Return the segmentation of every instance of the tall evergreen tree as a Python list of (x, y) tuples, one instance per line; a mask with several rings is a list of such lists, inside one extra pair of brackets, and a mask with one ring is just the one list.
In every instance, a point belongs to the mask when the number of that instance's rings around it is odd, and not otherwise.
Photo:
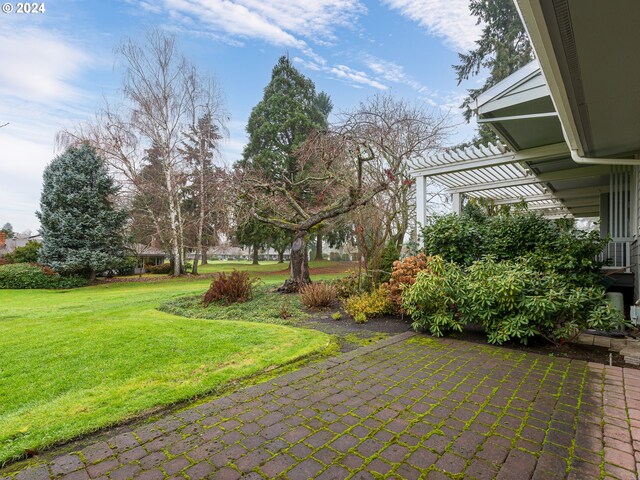
[[(472, 115), (471, 104), (476, 97), (534, 59), (534, 52), (513, 0), (471, 0), (469, 4), (470, 11), (484, 27), (476, 48), (466, 53), (459, 53), (459, 64), (453, 66), (456, 73), (458, 84), (477, 75), (486, 68), (488, 75), (483, 85), (479, 88), (468, 89), (468, 94), (461, 106), (464, 110), (464, 116), (468, 122)], [(487, 125), (482, 125), (473, 143), (486, 143), (490, 141), (495, 141), (496, 137)]]
[(222, 137), (219, 126), (215, 124), (211, 113), (207, 112), (196, 121), (185, 134), (180, 151), (185, 158), (191, 169), (190, 175), (193, 207), (196, 219), (195, 238), (195, 255), (192, 270), (192, 274), (197, 274), (200, 256), (204, 249), (204, 241), (206, 233), (206, 227), (212, 223), (216, 213), (220, 213), (220, 209), (215, 209), (214, 204), (221, 203), (216, 197), (217, 191), (221, 189), (220, 184), (224, 179), (223, 171), (213, 164), (214, 154)]
[(311, 131), (326, 128), (328, 115), (332, 107), (330, 99), (326, 93), (316, 94), (314, 83), (298, 71), (291, 63), (288, 57), (282, 55), (272, 72), (272, 77), (264, 92), (263, 99), (253, 108), (246, 128), (249, 138), (244, 150), (241, 166), (249, 165), (255, 168), (260, 168), (269, 175), (275, 178), (285, 175), (290, 178), (295, 174), (296, 162), (293, 153), (304, 142)]
[[(260, 171), (263, 177), (274, 184), (291, 183), (299, 173), (300, 164), (295, 157), (296, 150), (304, 143), (311, 132), (327, 129), (328, 116), (333, 106), (329, 96), (323, 92), (317, 94), (314, 83), (298, 71), (291, 63), (287, 56), (282, 56), (273, 69), (271, 79), (264, 91), (263, 99), (252, 110), (246, 130), (249, 138), (238, 166), (246, 170)], [(306, 243), (302, 243), (300, 251), (304, 254), (302, 278), (309, 281)], [(263, 232), (264, 236), (259, 243), (268, 244), (271, 236), (269, 229), (253, 229)], [(301, 185), (297, 193), (303, 194)]]
[(90, 280), (95, 279), (96, 273), (101, 271), (118, 268), (126, 258), (126, 252), (124, 246), (124, 233), (127, 214), (114, 206), (114, 198), (120, 189), (110, 175), (102, 159), (98, 156), (93, 148), (85, 144), (79, 147), (70, 147), (47, 166), (43, 176), (43, 188), (40, 204), (40, 212), (35, 212), (41, 223), (40, 233), (43, 238), (43, 246), (40, 252), (40, 261), (65, 274), (83, 274)]

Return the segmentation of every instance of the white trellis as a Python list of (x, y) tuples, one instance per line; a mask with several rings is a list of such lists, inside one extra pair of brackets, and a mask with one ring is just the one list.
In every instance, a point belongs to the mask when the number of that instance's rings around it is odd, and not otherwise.
[[(427, 177), (432, 177), (439, 183), (445, 186), (452, 195), (454, 211), (459, 211), (463, 194), (470, 197), (489, 199), (498, 205), (502, 205), (524, 201), (528, 203), (530, 209), (539, 210), (544, 214), (556, 216), (565, 216), (570, 214), (563, 204), (546, 186), (546, 182), (562, 179), (564, 175), (569, 175), (568, 170), (564, 170), (534, 175), (527, 162), (553, 159), (568, 155), (566, 144), (562, 143), (514, 152), (509, 151), (506, 146), (490, 144), (485, 146), (446, 151), (423, 159), (412, 159), (412, 175), (416, 180), (416, 216), (419, 223), (424, 224), (426, 211), (425, 198)], [(571, 170), (570, 175), (574, 176), (595, 174), (598, 166)]]

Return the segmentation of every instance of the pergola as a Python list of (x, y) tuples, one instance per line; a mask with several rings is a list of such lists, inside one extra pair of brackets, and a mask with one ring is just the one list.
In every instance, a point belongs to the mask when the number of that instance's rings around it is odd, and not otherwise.
[(616, 266), (628, 266), (630, 261), (630, 245), (633, 234), (637, 229), (637, 217), (631, 214), (631, 205), (637, 205), (636, 168), (622, 164), (576, 163), (563, 134), (563, 129), (538, 63), (534, 61), (484, 93), (475, 100), (479, 122), (488, 124), (505, 143), (500, 145), (490, 145), (449, 151), (421, 160), (413, 160), (412, 173), (416, 181), (416, 214), (418, 222), (424, 224), (426, 220), (425, 194), (428, 176), (444, 186), (453, 197), (454, 211), (460, 212), (462, 195), (490, 200), (495, 205), (513, 204), (525, 201), (529, 208), (549, 217), (600, 218), (602, 235), (610, 234), (614, 240), (605, 255), (612, 257)]

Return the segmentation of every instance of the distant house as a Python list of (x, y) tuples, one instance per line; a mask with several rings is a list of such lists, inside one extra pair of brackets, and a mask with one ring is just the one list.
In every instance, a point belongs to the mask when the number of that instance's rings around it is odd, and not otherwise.
[(210, 248), (208, 251), (209, 258), (223, 260), (247, 260), (251, 258), (250, 251), (251, 250), (227, 244), (222, 244), (222, 245)]
[(140, 274), (145, 273), (144, 265), (160, 265), (164, 263), (167, 257), (166, 252), (156, 247), (137, 243), (132, 246), (138, 261), (135, 270), (135, 274)]
[[(208, 251), (208, 255), (210, 259), (228, 260), (252, 260), (251, 248), (243, 248), (225, 243), (219, 246), (211, 247)], [(358, 254), (356, 249), (346, 245), (339, 249), (325, 247), (324, 254), (325, 259), (341, 261), (341, 260), (358, 261)], [(272, 248), (259, 250), (259, 260), (278, 261), (278, 252)], [(290, 250), (286, 249), (283, 255), (283, 261), (289, 261), (290, 257)], [(190, 251), (187, 256), (188, 260), (193, 260), (196, 252)], [(311, 247), (309, 253), (311, 259), (316, 252)]]
[(19, 238), (6, 238), (5, 232), (0, 232), (0, 257), (2, 257), (13, 252), (17, 248), (23, 247), (30, 241), (37, 241), (42, 242), (42, 238), (38, 236), (25, 237)]

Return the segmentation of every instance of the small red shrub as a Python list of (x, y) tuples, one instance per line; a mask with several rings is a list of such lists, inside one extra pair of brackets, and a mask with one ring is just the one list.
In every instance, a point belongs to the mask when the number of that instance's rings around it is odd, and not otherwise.
[(229, 305), (233, 303), (241, 303), (245, 302), (251, 298), (253, 289), (258, 280), (250, 278), (249, 272), (239, 272), (235, 270), (228, 275), (223, 272), (218, 274), (213, 280), (208, 290), (204, 295), (203, 300), (203, 304), (206, 308), (211, 302), (219, 302), (224, 305)]
[(385, 285), (388, 289), (390, 299), (399, 311), (402, 312), (401, 304), (402, 302), (401, 297), (402, 291), (406, 286), (413, 285), (419, 272), (430, 268), (429, 266), (433, 257), (428, 257), (423, 253), (393, 262), (393, 268), (389, 282)]

